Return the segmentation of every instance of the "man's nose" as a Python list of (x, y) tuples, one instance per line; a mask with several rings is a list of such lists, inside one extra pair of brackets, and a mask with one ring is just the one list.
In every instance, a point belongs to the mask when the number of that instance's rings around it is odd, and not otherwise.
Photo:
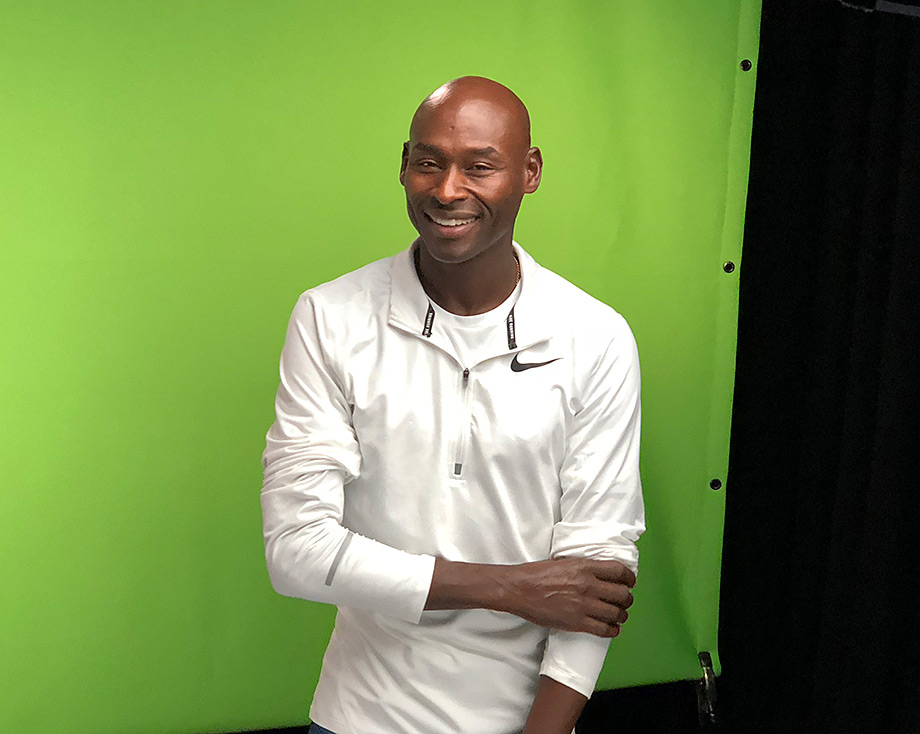
[(465, 198), (465, 192), (463, 186), (464, 178), (460, 170), (453, 166), (449, 166), (441, 177), (435, 190), (434, 195), (441, 204), (447, 204)]

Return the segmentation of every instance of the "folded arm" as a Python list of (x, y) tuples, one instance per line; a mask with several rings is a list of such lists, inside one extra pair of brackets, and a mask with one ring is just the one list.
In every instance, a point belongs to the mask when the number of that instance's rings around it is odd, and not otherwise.
[(280, 362), (280, 382), (275, 401), (276, 419), (267, 434), (263, 463), (264, 477), (261, 499), (267, 567), (273, 586), (282, 595), (376, 611), (415, 623), (420, 619), (434, 569), (434, 556), (411, 554), (349, 531), (342, 525), (345, 484), (360, 473), (361, 457), (346, 396), (319, 338), (329, 328), (320, 321), (309, 294), (300, 298), (290, 319)]

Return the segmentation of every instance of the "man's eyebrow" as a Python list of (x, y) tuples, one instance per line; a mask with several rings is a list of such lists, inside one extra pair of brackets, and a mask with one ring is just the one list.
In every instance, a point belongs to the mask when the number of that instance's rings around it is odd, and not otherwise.
[[(412, 148), (443, 157), (445, 154), (441, 149), (434, 145), (422, 142), (418, 142)], [(465, 152), (471, 155), (476, 156), (487, 157), (500, 154), (493, 146), (488, 146), (483, 148), (470, 149)]]
[(433, 145), (426, 143), (422, 142), (418, 142), (412, 147), (415, 149), (420, 150), (431, 153), (437, 155), (442, 156), (444, 155), (443, 151), (439, 148)]

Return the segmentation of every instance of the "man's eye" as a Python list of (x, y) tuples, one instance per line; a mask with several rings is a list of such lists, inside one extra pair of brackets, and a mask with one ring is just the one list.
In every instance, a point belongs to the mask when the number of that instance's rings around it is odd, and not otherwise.
[(474, 164), (471, 169), (478, 172), (487, 172), (492, 170), (491, 166), (484, 164)]
[(436, 168), (436, 164), (432, 161), (428, 160), (424, 160), (416, 162), (415, 166), (422, 168)]

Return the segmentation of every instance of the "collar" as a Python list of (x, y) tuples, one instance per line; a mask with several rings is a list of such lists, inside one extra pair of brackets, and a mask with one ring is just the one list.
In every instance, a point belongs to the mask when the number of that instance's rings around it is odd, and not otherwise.
[[(514, 348), (509, 348), (508, 353), (521, 350), (550, 338), (554, 331), (552, 326), (555, 314), (551, 310), (552, 299), (540, 296), (545, 279), (545, 271), (518, 243), (512, 242), (521, 266), (521, 293), (513, 309)], [(392, 265), (388, 322), (395, 327), (424, 339), (436, 340), (436, 334), (430, 336), (430, 301), (419, 280), (414, 265), (414, 251), (421, 243), (416, 239), (409, 248), (395, 256)], [(435, 344), (443, 349), (450, 351), (447, 345)]]

